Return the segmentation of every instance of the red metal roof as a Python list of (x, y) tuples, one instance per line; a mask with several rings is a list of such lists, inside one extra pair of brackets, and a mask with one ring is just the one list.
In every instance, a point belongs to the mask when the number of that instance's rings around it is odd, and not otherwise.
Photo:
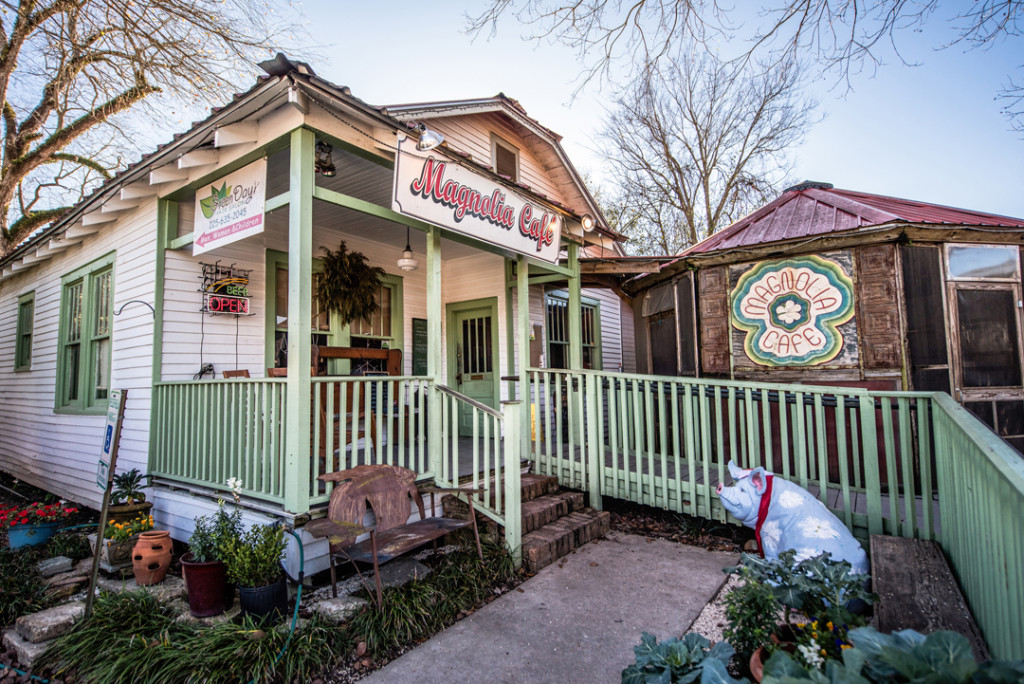
[(880, 195), (837, 189), (826, 183), (805, 182), (787, 190), (780, 197), (682, 253), (688, 255), (821, 235), (896, 222), (953, 225), (985, 226), (1007, 228), (1024, 228), (1024, 219), (1015, 218)]

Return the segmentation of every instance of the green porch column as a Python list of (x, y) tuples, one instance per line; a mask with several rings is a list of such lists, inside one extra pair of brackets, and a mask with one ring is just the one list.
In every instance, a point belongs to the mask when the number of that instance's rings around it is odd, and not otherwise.
[(530, 410), (531, 401), (528, 369), (530, 358), (529, 286), (529, 265), (525, 256), (519, 255), (517, 263), (517, 289), (516, 330), (518, 337), (518, 349), (519, 403), (520, 419), (519, 423), (520, 437), (520, 459), (530, 453)]
[(569, 370), (580, 371), (583, 367), (582, 340), (582, 310), (581, 279), (579, 259), (579, 245), (575, 243), (568, 243), (568, 265), (572, 273), (568, 279)]
[[(442, 330), (444, 318), (441, 289), (441, 236), (439, 227), (431, 227), (427, 233), (426, 261), (427, 332), (428, 338), (427, 373), (435, 385), (444, 385)], [(428, 456), (430, 469), (434, 474), (435, 479), (441, 475), (441, 451), (443, 435), (441, 433), (441, 394), (435, 389), (431, 394), (433, 401), (428, 417)], [(457, 431), (457, 419), (452, 422)], [(453, 477), (457, 481), (457, 472)]]
[(288, 361), (284, 487), (285, 509), (295, 513), (305, 513), (309, 510), (311, 445), (310, 441), (311, 397), (310, 367), (311, 362), (312, 238), (312, 209), (313, 203), (315, 134), (307, 129), (297, 129), (291, 133), (290, 150), (290, 190), (288, 244)]

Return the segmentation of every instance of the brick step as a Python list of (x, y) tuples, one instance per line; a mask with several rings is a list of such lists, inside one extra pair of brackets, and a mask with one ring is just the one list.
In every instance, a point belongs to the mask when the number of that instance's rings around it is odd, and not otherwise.
[(523, 536), (522, 547), (524, 565), (528, 571), (534, 572), (548, 565), (582, 545), (607, 533), (610, 529), (610, 514), (605, 511), (595, 511), (591, 508), (573, 512)]
[[(540, 497), (559, 493), (559, 487), (557, 477), (541, 475), (534, 473), (525, 473), (521, 475), (521, 498), (522, 502), (532, 501)], [(489, 504), (493, 507), (495, 504), (495, 492), (493, 478), (489, 483), (491, 493)], [(472, 485), (464, 485), (468, 487)]]
[(584, 508), (583, 493), (563, 491), (555, 494), (547, 494), (534, 499), (522, 502), (522, 530), (524, 534), (534, 531), (574, 511), (579, 511)]

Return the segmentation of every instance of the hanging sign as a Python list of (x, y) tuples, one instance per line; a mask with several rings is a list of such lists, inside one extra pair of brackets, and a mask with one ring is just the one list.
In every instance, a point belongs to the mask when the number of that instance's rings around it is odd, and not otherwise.
[(214, 249), (263, 232), (267, 160), (264, 158), (226, 176), (197, 192), (196, 200), (193, 248), (193, 255), (198, 255)]
[(843, 348), (844, 338), (838, 327), (854, 316), (853, 282), (838, 263), (825, 258), (813, 256), (759, 263), (740, 276), (732, 292), (732, 322), (735, 327), (746, 332), (744, 346), (745, 355), (757, 364), (771, 366), (807, 366), (825, 363), (835, 358)]
[(394, 178), (393, 209), (398, 212), (512, 251), (554, 263), (559, 260), (561, 215), (533, 202), (503, 185), (448, 159), (427, 153), (401, 151), (403, 142), (408, 145), (410, 140), (399, 141)]
[(203, 285), (201, 289), (203, 293), (203, 303), (202, 312), (212, 315), (223, 314), (242, 316), (250, 314), (249, 281), (250, 269), (239, 269), (234, 266), (223, 266), (218, 262), (213, 264), (201, 262)]
[(96, 485), (102, 490), (107, 490), (112, 474), (112, 466), (115, 461), (123, 418), (126, 390), (114, 389), (109, 392), (106, 422), (104, 427), (102, 448), (97, 468)]

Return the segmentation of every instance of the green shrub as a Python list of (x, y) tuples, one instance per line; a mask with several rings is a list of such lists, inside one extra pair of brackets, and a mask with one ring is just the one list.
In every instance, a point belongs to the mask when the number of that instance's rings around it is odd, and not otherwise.
[(192, 555), (192, 560), (196, 562), (208, 562), (220, 560), (224, 560), (228, 544), (233, 540), (237, 540), (242, 534), (241, 512), (237, 508), (230, 514), (225, 512), (223, 502), (221, 502), (215, 514), (196, 518), (193, 532), (189, 539), (189, 548)]
[(52, 557), (64, 555), (74, 562), (91, 556), (93, 552), (86, 535), (78, 532), (59, 532), (47, 543), (47, 556)]
[(724, 604), (728, 624), (724, 631), (724, 637), (740, 654), (748, 657), (758, 648), (769, 644), (771, 635), (775, 629), (777, 617), (781, 607), (775, 599), (772, 587), (746, 576), (748, 573), (741, 571), (740, 575), (745, 578), (746, 583), (733, 589), (725, 597)]
[(276, 523), (266, 525), (255, 525), (240, 537), (228, 539), (224, 547), (222, 559), (226, 563), (228, 577), (242, 587), (260, 587), (270, 585), (281, 577), (280, 560), (285, 548), (284, 528)]
[(688, 633), (681, 639), (673, 638), (659, 644), (654, 636), (644, 632), (639, 645), (634, 647), (635, 662), (621, 672), (622, 684), (633, 684), (681, 682), (685, 683), (708, 680), (718, 682), (737, 682), (727, 674), (726, 667), (734, 654), (733, 648), (727, 642), (720, 642), (713, 645), (703, 636), (694, 632)]
[(51, 602), (46, 594), (46, 586), (35, 565), (45, 554), (37, 548), (31, 547), (23, 550), (0, 549), (0, 625), (8, 625), (22, 615), (37, 612), (50, 606)]
[(72, 631), (58, 638), (37, 663), (37, 667), (51, 667), (60, 674), (74, 672), (82, 682), (110, 684), (121, 682), (162, 684), (166, 682), (277, 682), (310, 681), (351, 648), (351, 643), (333, 627), (315, 618), (296, 630), (278, 663), (277, 657), (289, 636), (286, 630), (262, 631), (246, 618), (239, 623), (225, 622), (209, 629), (176, 622), (176, 612), (144, 590), (119, 594), (101, 594), (95, 602), (92, 617), (78, 623)]
[(941, 631), (925, 636), (909, 629), (891, 634), (883, 634), (870, 627), (851, 629), (848, 636), (854, 647), (843, 650), (841, 660), (833, 659), (824, 662), (824, 672), (802, 665), (786, 652), (777, 650), (765, 664), (763, 683), (778, 684), (801, 681), (826, 682), (879, 682), (894, 683), (911, 682), (953, 684), (966, 684), (970, 682), (984, 682), (988, 684), (1015, 683), (1024, 681), (1024, 660), (1010, 661), (991, 661), (980, 665), (975, 661), (967, 638), (955, 632)]

